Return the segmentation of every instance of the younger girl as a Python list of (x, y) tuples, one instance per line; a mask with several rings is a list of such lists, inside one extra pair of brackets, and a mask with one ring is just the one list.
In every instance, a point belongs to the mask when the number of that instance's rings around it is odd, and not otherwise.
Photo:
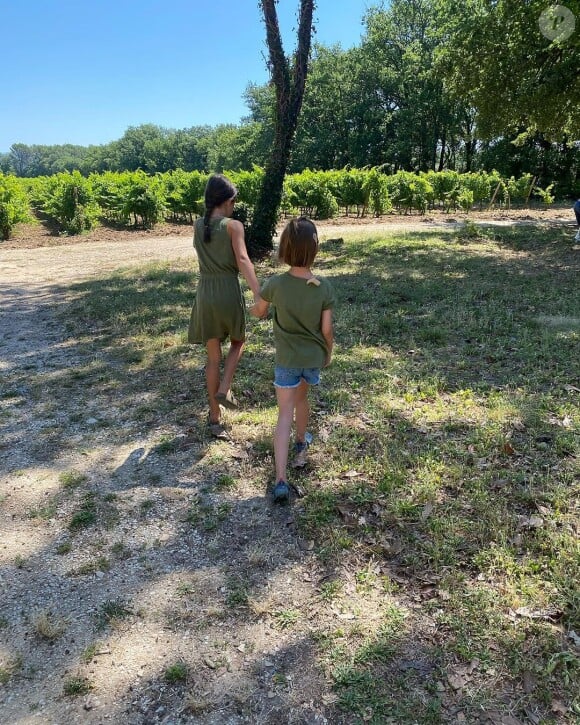
[(289, 222), (281, 234), (279, 258), (291, 268), (286, 272), (271, 278), (262, 286), (261, 298), (250, 311), (257, 317), (265, 317), (270, 303), (273, 308), (273, 323), (276, 353), (275, 384), (279, 412), (274, 437), (276, 480), (272, 495), (275, 502), (287, 502), (290, 492), (287, 477), (288, 449), (292, 424), (295, 420), (294, 468), (306, 465), (306, 455), (311, 436), (306, 432), (309, 416), (308, 390), (310, 385), (317, 385), (320, 380), (320, 369), (330, 364), (333, 346), (332, 308), (334, 304), (334, 296), (329, 281), (315, 277), (310, 269), (318, 250), (317, 228), (309, 219), (302, 217)]
[[(242, 354), (245, 338), (245, 308), (238, 277), (240, 271), (254, 295), (254, 303), (259, 302), (259, 286), (253, 265), (247, 253), (242, 222), (230, 218), (233, 212), (237, 190), (228, 178), (219, 174), (213, 174), (208, 180), (205, 191), (205, 215), (194, 223), (194, 244), (198, 257), (200, 273), (196, 297), (191, 314), (188, 335), (188, 342), (205, 344), (207, 352), (206, 380), (209, 403), (209, 432), (216, 438), (228, 438), (227, 433), (220, 420), (220, 404), (227, 408), (237, 408), (237, 402), (230, 390), (233, 377)], [(224, 365), (223, 375), (220, 381), (221, 342), (230, 337), (230, 346)]]

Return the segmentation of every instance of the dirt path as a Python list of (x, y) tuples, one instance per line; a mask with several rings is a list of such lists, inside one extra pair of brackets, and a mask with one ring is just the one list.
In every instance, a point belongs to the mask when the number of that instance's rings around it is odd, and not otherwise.
[[(286, 602), (310, 601), (319, 575), (316, 562), (296, 535), (291, 512), (271, 511), (264, 503), (263, 483), (256, 488), (243, 441), (208, 443), (195, 418), (199, 403), (188, 393), (178, 396), (180, 421), (149, 412), (147, 424), (134, 410), (142, 404), (148, 411), (161, 409), (157, 382), (141, 381), (135, 390), (125, 373), (68, 333), (60, 313), (75, 295), (70, 286), (83, 280), (98, 279), (121, 267), (192, 257), (191, 237), (165, 237), (114, 242), (89, 242), (37, 248), (0, 250), (0, 432), (0, 722), (5, 723), (178, 723), (329, 723), (320, 706), (326, 688), (306, 642), (291, 632), (279, 632), (265, 613), (286, 607)], [(216, 471), (233, 473), (242, 484), (216, 502), (208, 488), (217, 477)], [(120, 382), (110, 393), (104, 383), (91, 388), (93, 365), (103, 365), (104, 376)], [(239, 615), (249, 581), (254, 592), (251, 617)], [(158, 443), (169, 440), (169, 455)], [(199, 376), (199, 401), (205, 397)]]
[[(136, 237), (133, 233), (107, 233), (102, 240), (73, 242), (71, 238), (62, 244), (45, 246), (35, 242), (33, 254), (29, 245), (18, 246), (18, 239), (14, 244), (6, 243), (0, 246), (0, 290), (2, 294), (20, 285), (39, 286), (75, 281), (123, 267), (192, 256), (191, 232), (186, 228), (181, 228), (180, 233), (158, 236), (153, 233)], [(322, 240), (334, 237), (339, 234), (380, 233), (386, 232), (451, 231), (460, 227), (465, 219), (440, 215), (432, 216), (374, 220), (370, 218), (360, 219), (351, 218), (347, 221), (343, 218), (317, 223)], [(483, 214), (473, 219), (476, 223), (485, 226), (503, 226), (534, 224), (557, 226), (573, 226), (571, 216), (560, 210), (550, 210), (533, 216), (528, 213), (515, 212), (510, 215), (490, 216)]]

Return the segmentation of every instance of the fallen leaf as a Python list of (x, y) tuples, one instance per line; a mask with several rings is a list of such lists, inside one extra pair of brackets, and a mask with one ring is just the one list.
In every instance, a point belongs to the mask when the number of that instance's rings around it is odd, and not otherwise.
[(462, 675), (448, 674), (447, 679), (452, 688), (457, 691), (463, 688), (466, 684), (466, 680)]
[(470, 661), (470, 662), (467, 668), (467, 673), (471, 674), (479, 667), (480, 663), (479, 659), (475, 658)]
[(509, 441), (505, 441), (502, 446), (502, 452), (506, 454), (507, 455), (513, 455), (515, 454), (515, 450)]
[(515, 610), (515, 615), (531, 619), (536, 619), (551, 620), (559, 618), (562, 614), (562, 611), (554, 608), (539, 610), (534, 610), (529, 607), (524, 606)]
[(541, 517), (533, 516), (527, 517), (520, 515), (518, 524), (518, 528), (543, 528), (544, 521)]
[(345, 523), (353, 525), (357, 523), (357, 514), (355, 509), (348, 506), (344, 504), (338, 504), (337, 508), (340, 514), (344, 518)]
[(358, 477), (362, 475), (363, 474), (359, 472), (351, 469), (340, 476), (343, 478), (353, 478)]
[(331, 705), (337, 702), (338, 700), (338, 696), (331, 694), (323, 694), (321, 700), (322, 698), (322, 702), (326, 705)]
[(568, 708), (563, 701), (558, 699), (554, 699), (551, 704), (551, 711), (556, 714), (565, 715), (567, 714)]

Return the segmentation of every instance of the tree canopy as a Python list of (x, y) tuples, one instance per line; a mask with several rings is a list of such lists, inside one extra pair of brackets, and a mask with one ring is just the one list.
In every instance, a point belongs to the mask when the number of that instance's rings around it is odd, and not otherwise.
[(550, 6), (543, 0), (439, 0), (435, 6), (437, 21), (437, 65), (453, 94), (477, 108), (478, 133), (485, 138), (524, 131), (539, 132), (555, 140), (580, 138), (580, 0), (566, 0), (567, 17), (551, 16)]

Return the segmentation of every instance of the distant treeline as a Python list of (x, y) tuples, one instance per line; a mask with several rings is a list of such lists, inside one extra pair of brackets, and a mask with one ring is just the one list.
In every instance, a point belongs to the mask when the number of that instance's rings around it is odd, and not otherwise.
[[(143, 170), (84, 175), (78, 171), (28, 178), (0, 174), (0, 238), (8, 239), (17, 223), (30, 221), (34, 214), (52, 222), (62, 234), (78, 234), (91, 229), (99, 222), (150, 227), (165, 219), (190, 223), (203, 212), (203, 194), (208, 176), (205, 172), (178, 170), (148, 175)], [(424, 213), (430, 209), (472, 211), (493, 203), (498, 206), (527, 205), (532, 199), (553, 203), (552, 186), (541, 188), (531, 174), (506, 179), (497, 172), (475, 172), (460, 174), (454, 171), (412, 173), (403, 170), (389, 175), (381, 166), (368, 169), (349, 169), (322, 171), (305, 170), (285, 177), (281, 212), (291, 214), (305, 214), (316, 219), (326, 219), (340, 214), (361, 216), (370, 215), (379, 216), (394, 210), (405, 213)], [(244, 223), (250, 223), (265, 171), (258, 166), (251, 171), (226, 171), (239, 190), (235, 214)]]
[[(496, 170), (504, 179), (531, 174), (543, 188), (551, 184), (556, 198), (580, 195), (580, 86), (577, 82), (578, 32), (565, 41), (548, 41), (538, 30), (538, 17), (545, 4), (542, 0), (519, 4), (509, 0), (470, 0), (470, 4), (448, 0), (391, 0), (389, 8), (370, 8), (363, 18), (364, 30), (360, 45), (349, 49), (319, 45), (314, 48), (300, 120), (288, 171), (380, 167), (392, 174), (400, 171), (419, 172), (453, 170), (461, 173)], [(265, 165), (274, 139), (274, 88), (268, 85), (249, 85), (244, 96), (250, 113), (239, 125), (195, 126), (178, 130), (147, 124), (128, 128), (120, 140), (97, 146), (46, 146), (15, 143), (7, 154), (0, 154), (0, 171), (29, 178), (77, 170), (82, 174), (144, 170), (149, 175), (178, 169), (203, 172), (230, 170), (242, 171)], [(513, 74), (498, 73), (503, 68), (514, 68)]]

